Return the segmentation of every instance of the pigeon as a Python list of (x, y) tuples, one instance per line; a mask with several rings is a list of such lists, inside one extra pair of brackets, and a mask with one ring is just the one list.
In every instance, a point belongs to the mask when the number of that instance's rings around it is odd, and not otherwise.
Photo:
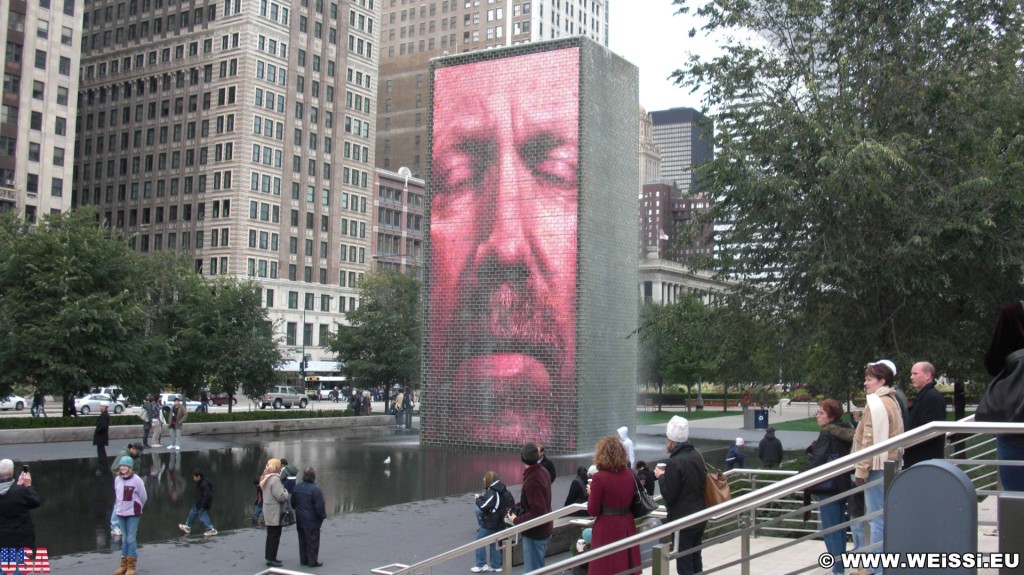
[(386, 465), (390, 465), (391, 461), (391, 459), (389, 455), (384, 461), (385, 466)]

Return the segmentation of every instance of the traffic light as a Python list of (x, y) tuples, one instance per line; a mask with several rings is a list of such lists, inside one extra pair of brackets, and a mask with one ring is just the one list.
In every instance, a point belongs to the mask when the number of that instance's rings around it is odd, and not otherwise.
[(303, 358), (300, 362), (300, 376), (304, 378), (305, 377), (305, 373), (307, 366), (307, 360)]

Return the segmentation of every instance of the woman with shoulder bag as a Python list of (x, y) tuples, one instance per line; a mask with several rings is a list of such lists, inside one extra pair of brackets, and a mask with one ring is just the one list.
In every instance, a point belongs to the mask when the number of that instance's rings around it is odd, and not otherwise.
[(279, 567), (283, 564), (277, 557), (282, 530), (281, 520), (282, 510), (282, 504), (289, 499), (289, 494), (283, 485), (280, 476), (282, 465), (280, 459), (273, 458), (268, 461), (258, 485), (262, 489), (264, 501), (263, 512), (266, 529), (265, 558), (267, 567)]
[[(630, 467), (627, 453), (618, 436), (607, 436), (598, 441), (595, 449), (594, 462), (598, 469), (588, 487), (588, 514), (596, 518), (593, 527), (591, 545), (592, 549), (607, 545), (636, 534), (636, 526), (630, 506), (638, 487)], [(640, 574), (642, 568), (639, 546), (634, 546), (622, 551), (590, 561), (588, 575), (610, 575), (624, 573)]]
[[(841, 420), (843, 409), (837, 400), (829, 398), (819, 403), (816, 418), (821, 431), (818, 437), (807, 449), (807, 462), (803, 471), (820, 466), (830, 461), (849, 454), (854, 436), (854, 428), (849, 424)], [(846, 498), (823, 505), (819, 509), (821, 529), (826, 530), (845, 521)], [(839, 555), (845, 552), (845, 528), (825, 535), (824, 540), (828, 553), (835, 557), (832, 573), (844, 573)], [(828, 482), (827, 486), (819, 484), (808, 489), (819, 501), (851, 488), (848, 474), (845, 473)]]

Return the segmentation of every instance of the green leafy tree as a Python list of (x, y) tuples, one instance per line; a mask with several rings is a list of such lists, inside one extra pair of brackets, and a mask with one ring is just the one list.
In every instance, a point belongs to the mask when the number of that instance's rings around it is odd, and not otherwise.
[(162, 340), (150, 330), (134, 253), (122, 239), (108, 237), (95, 223), (96, 213), (89, 208), (47, 217), (36, 227), (26, 228), (12, 219), (4, 220), (0, 234), (0, 393), (9, 393), (15, 385), (33, 384), (44, 392), (63, 398), (63, 412), (68, 415), (75, 394), (100, 386), (119, 386), (132, 395), (142, 382), (153, 379), (160, 363), (150, 363), (149, 358), (161, 354)]
[(711, 312), (695, 294), (684, 294), (676, 303), (663, 306), (647, 306), (639, 332), (642, 340), (654, 340), (659, 374), (665, 383), (683, 385), (690, 391), (693, 386), (712, 379), (718, 371), (718, 359), (709, 320)]
[[(1024, 220), (1019, 217), (1024, 199), (1024, 80), (1024, 4), (970, 0), (890, 0), (883, 3), (769, 0), (753, 2), (675, 0), (675, 4), (704, 18), (703, 32), (727, 38), (722, 55), (707, 59), (694, 56), (674, 76), (679, 85), (705, 90), (705, 105), (715, 122), (716, 158), (701, 169), (703, 192), (714, 199), (714, 209), (697, 226), (720, 221), (715, 259), (704, 263), (741, 282), (744, 295), (762, 306), (763, 317), (786, 317), (790, 327), (815, 336), (804, 340), (806, 356), (823, 362), (806, 373), (835, 388), (854, 386), (866, 361), (878, 357), (929, 359), (957, 382), (983, 377), (980, 360), (999, 306), (1018, 297), (1024, 260)], [(759, 42), (733, 40), (757, 36)]]
[(380, 271), (366, 275), (359, 288), (360, 306), (346, 314), (350, 325), (339, 327), (337, 332), (329, 338), (328, 348), (335, 354), (352, 381), (364, 386), (381, 386), (388, 395), (392, 384), (418, 385), (420, 374), (421, 303), (419, 280), (394, 271)]

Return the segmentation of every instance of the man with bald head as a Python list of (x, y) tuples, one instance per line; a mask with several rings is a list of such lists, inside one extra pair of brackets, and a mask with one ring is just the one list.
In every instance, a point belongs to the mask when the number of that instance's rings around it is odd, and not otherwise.
[[(906, 428), (907, 431), (923, 426), (934, 421), (946, 421), (946, 402), (944, 397), (935, 387), (935, 368), (930, 362), (918, 362), (913, 365), (910, 376), (912, 385), (917, 389), (917, 396), (909, 410)], [(945, 436), (939, 436), (907, 448), (904, 453), (904, 468), (908, 468), (916, 463), (931, 459), (939, 459), (944, 457)]]

